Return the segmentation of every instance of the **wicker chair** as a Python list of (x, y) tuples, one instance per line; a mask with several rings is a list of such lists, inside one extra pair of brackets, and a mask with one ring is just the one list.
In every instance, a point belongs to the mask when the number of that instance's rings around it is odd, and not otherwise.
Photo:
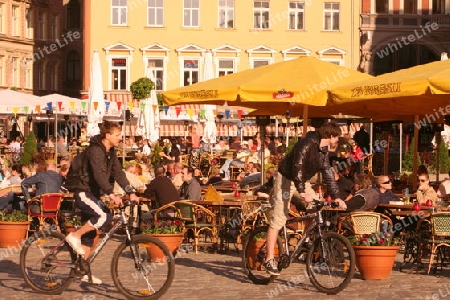
[(371, 234), (375, 232), (380, 232), (381, 223), (387, 222), (391, 229), (393, 225), (389, 217), (379, 213), (371, 212), (353, 212), (339, 219), (338, 226), (338, 232), (345, 235), (356, 235)]
[[(58, 220), (58, 215), (60, 207), (60, 204), (63, 199), (63, 193), (47, 193), (33, 198), (28, 201), (28, 215), (39, 223), (39, 229), (42, 230), (45, 222), (52, 223), (59, 227), (60, 227)], [(39, 208), (35, 210), (34, 208)]]
[[(434, 261), (436, 256), (436, 262), (440, 261), (441, 265), (441, 270), (444, 261), (449, 259), (448, 252), (445, 252), (445, 247), (450, 248), (450, 213), (446, 212), (433, 213), (430, 218), (431, 230), (431, 234), (422, 234), (419, 239), (421, 251), (422, 252), (425, 247), (430, 246), (431, 251), (428, 268), (428, 274), (429, 274)], [(423, 228), (419, 221), (418, 228)]]

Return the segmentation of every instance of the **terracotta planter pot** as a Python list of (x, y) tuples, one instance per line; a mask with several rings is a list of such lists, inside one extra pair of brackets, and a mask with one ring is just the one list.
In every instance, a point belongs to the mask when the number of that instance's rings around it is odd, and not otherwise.
[[(157, 238), (163, 242), (169, 249), (173, 255), (175, 255), (180, 246), (182, 241), (184, 237), (184, 234), (148, 234), (150, 235)], [(151, 244), (149, 244), (147, 248), (147, 251), (151, 261), (158, 262), (165, 261), (165, 256), (161, 250), (161, 249)]]
[(27, 237), (27, 233), (31, 222), (29, 220), (24, 222), (0, 222), (0, 248), (12, 247), (16, 247), (20, 245), (21, 241)]
[(395, 262), (395, 258), (400, 246), (353, 246), (355, 251), (356, 261), (356, 265), (363, 279), (376, 280), (383, 280), (388, 278), (392, 271)]
[[(257, 255), (260, 249), (264, 246), (265, 240), (260, 240), (262, 241), (253, 241), (249, 243), (249, 246), (247, 254), (249, 268), (252, 269), (256, 269), (260, 270), (261, 268), (261, 262), (257, 259)], [(277, 257), (279, 256), (278, 247), (276, 244), (274, 252), (274, 256)], [(243, 247), (245, 247), (245, 244), (243, 244)], [(264, 253), (266, 252), (264, 248)]]

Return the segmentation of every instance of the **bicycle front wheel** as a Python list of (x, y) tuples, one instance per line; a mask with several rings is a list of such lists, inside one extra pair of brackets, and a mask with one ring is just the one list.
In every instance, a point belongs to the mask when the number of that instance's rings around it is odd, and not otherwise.
[(146, 235), (134, 235), (132, 239), (131, 243), (127, 242), (120, 244), (113, 257), (111, 265), (112, 278), (116, 286), (121, 293), (129, 299), (159, 299), (169, 288), (173, 280), (175, 273), (175, 261), (172, 254), (165, 244), (158, 239), (154, 237)]
[(52, 295), (62, 293), (69, 285), (73, 279), (75, 270), (74, 265), (77, 258), (73, 251), (64, 241), (65, 236), (58, 232), (45, 230), (37, 232), (26, 241), (20, 253), (20, 261), (21, 271), (26, 283), (34, 290), (40, 293)]
[[(252, 282), (256, 284), (267, 284), (273, 281), (277, 276), (268, 274), (261, 264), (265, 261), (266, 253), (266, 241), (268, 225), (263, 227), (259, 227), (250, 232), (244, 246), (243, 257), (244, 271)], [(283, 245), (280, 237), (278, 237), (275, 249), (275, 258), (279, 257), (280, 253), (279, 249), (283, 249)]]
[(307, 272), (309, 276), (311, 283), (321, 292), (329, 294), (336, 294), (344, 289), (350, 283), (355, 271), (355, 256), (353, 248), (347, 238), (334, 232), (326, 232), (322, 238), (317, 238), (314, 243), (307, 256), (306, 263)]

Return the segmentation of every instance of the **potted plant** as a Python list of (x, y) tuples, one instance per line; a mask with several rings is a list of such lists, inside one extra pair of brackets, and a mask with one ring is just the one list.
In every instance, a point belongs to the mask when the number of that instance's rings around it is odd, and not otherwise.
[(395, 262), (395, 258), (399, 248), (400, 239), (394, 237), (392, 232), (383, 232), (385, 233), (376, 232), (376, 233), (354, 236), (350, 237), (349, 239), (352, 244), (355, 251), (356, 260), (356, 264), (360, 272), (363, 279), (380, 280), (387, 279), (391, 273)]
[(77, 218), (67, 218), (64, 223), (65, 229), (65, 233), (66, 235), (74, 231), (76, 231), (74, 230), (82, 225), (81, 219)]
[(151, 90), (155, 88), (155, 85), (153, 81), (146, 77), (142, 77), (135, 81), (130, 85), (130, 91), (134, 99), (139, 100), (148, 98), (150, 95)]
[[(161, 240), (168, 247), (171, 252), (175, 255), (183, 239), (184, 235), (184, 227), (181, 221), (177, 219), (172, 220), (155, 220), (145, 224), (142, 227), (142, 234), (148, 234)], [(153, 261), (157, 260), (161, 261), (164, 260), (164, 255), (162, 251), (158, 248), (150, 244), (147, 249), (149, 256)]]
[[(246, 256), (248, 259), (248, 265), (250, 269), (258, 269), (262, 266), (258, 259), (255, 259), (263, 246), (264, 248), (267, 236), (267, 232), (265, 231), (260, 232), (253, 236), (252, 240), (248, 240), (248, 237), (251, 231), (252, 230), (245, 230), (240, 236), (244, 252), (247, 243), (248, 243)], [(274, 255), (276, 257), (280, 256), (279, 255), (277, 244), (276, 245)]]
[(18, 210), (5, 210), (0, 211), (0, 248), (13, 247), (18, 246), (23, 239), (27, 237), (28, 230), (31, 222), (31, 220), (27, 214)]

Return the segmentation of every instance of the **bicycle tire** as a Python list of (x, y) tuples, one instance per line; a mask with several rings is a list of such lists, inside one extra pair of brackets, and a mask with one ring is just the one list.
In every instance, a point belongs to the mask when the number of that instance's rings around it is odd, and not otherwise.
[[(314, 242), (313, 246), (308, 253), (306, 260), (306, 269), (311, 283), (321, 292), (331, 295), (336, 294), (346, 288), (353, 277), (355, 270), (355, 254), (352, 246), (348, 239), (338, 233), (332, 232), (325, 232), (322, 239), (318, 237)], [(322, 242), (327, 247), (323, 250)], [(326, 258), (324, 258), (324, 250), (326, 250), (325, 254)]]
[[(113, 281), (120, 293), (129, 299), (159, 299), (170, 287), (175, 275), (175, 261), (172, 254), (165, 244), (155, 237), (141, 234), (132, 236), (131, 244), (125, 241), (119, 245), (114, 254), (111, 264), (111, 272)], [(156, 259), (151, 257), (147, 250), (152, 247), (158, 249), (164, 257), (163, 259)], [(131, 251), (131, 246), (135, 249), (139, 259), (138, 265), (142, 270), (138, 270)]]
[(69, 265), (74, 265), (77, 259), (76, 255), (70, 247), (64, 240), (65, 236), (58, 232), (45, 230), (37, 232), (25, 242), (20, 253), (20, 265), (22, 274), (26, 283), (35, 291), (44, 294), (51, 295), (60, 294), (68, 287), (75, 277), (75, 269)]
[[(248, 277), (253, 283), (258, 284), (267, 284), (274, 281), (278, 276), (268, 274), (262, 266), (263, 261), (264, 262), (266, 254), (266, 245), (265, 238), (263, 233), (267, 233), (268, 226), (264, 226), (262, 227), (258, 227), (250, 232), (244, 246), (243, 259), (244, 271)], [(283, 249), (283, 245), (280, 237), (278, 237), (277, 242), (278, 249)], [(259, 242), (251, 242), (255, 240), (255, 236)], [(280, 255), (276, 253), (275, 257), (277, 258)]]

